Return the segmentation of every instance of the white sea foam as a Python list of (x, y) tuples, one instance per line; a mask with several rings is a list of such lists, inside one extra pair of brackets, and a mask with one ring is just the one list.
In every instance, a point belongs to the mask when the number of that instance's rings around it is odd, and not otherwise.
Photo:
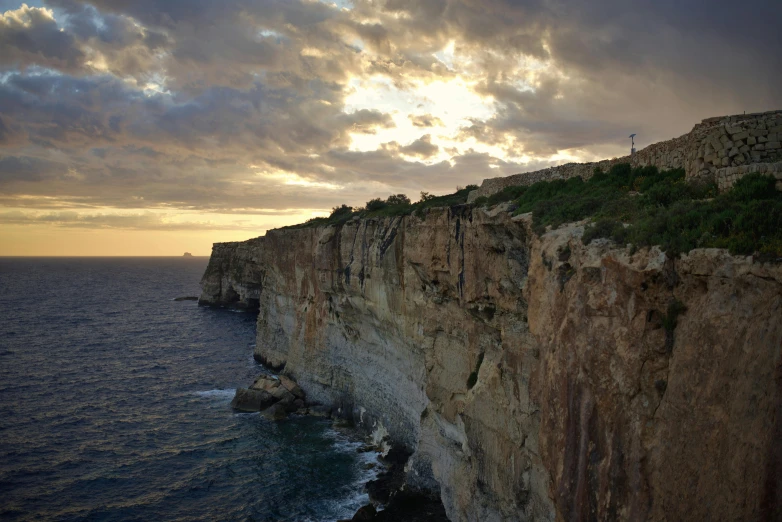
[(213, 399), (225, 400), (226, 399), (232, 399), (236, 393), (236, 389), (213, 389), (215, 390), (201, 391), (194, 392), (197, 396)]
[[(335, 451), (343, 453), (351, 453), (356, 454), (357, 458), (356, 464), (358, 471), (356, 479), (350, 487), (352, 491), (348, 496), (327, 502), (330, 512), (340, 518), (351, 518), (359, 508), (369, 503), (369, 497), (364, 488), (366, 483), (377, 478), (378, 473), (383, 471), (384, 467), (378, 460), (379, 455), (376, 451), (360, 452), (357, 451), (367, 443), (359, 440), (353, 440), (345, 434), (333, 429), (329, 429), (324, 434), (333, 440), (333, 447)], [(376, 464), (374, 468), (367, 470), (367, 465), (371, 463)], [(333, 520), (332, 518), (326, 520)]]

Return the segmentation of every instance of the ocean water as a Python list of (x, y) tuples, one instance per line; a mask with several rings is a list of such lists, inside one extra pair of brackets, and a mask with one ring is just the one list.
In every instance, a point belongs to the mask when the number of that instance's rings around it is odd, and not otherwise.
[(174, 302), (173, 297), (199, 295), (199, 283), (207, 258), (0, 259), (0, 520), (105, 520), (109, 521), (196, 520), (316, 521), (350, 517), (367, 500), (361, 485), (372, 476), (365, 468), (374, 455), (355, 451), (360, 444), (351, 433), (336, 431), (328, 420), (298, 416), (277, 424), (257, 414), (234, 414), (229, 405), (236, 387), (248, 385), (264, 369), (251, 359), (256, 318), (250, 314), (198, 307), (194, 301)]

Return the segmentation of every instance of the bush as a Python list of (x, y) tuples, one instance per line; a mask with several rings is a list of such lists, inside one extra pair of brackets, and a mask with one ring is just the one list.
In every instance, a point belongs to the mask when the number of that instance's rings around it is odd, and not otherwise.
[(338, 221), (352, 217), (354, 212), (352, 207), (343, 204), (343, 205), (333, 208), (331, 213), (328, 219), (331, 221)]
[(378, 198), (371, 200), (367, 202), (366, 207), (366, 212), (375, 212), (383, 209), (387, 207), (388, 205), (386, 202)]
[(398, 206), (403, 205), (407, 206), (411, 204), (411, 200), (407, 196), (403, 194), (395, 194), (397, 195), (392, 195), (388, 197), (386, 201), (387, 205), (392, 206)]
[(757, 252), (768, 258), (782, 258), (782, 193), (776, 190), (774, 178), (757, 174), (746, 176), (737, 181), (732, 190), (718, 196), (715, 186), (709, 184), (691, 185), (665, 173), (654, 183), (643, 181), (647, 191), (643, 196), (634, 198), (638, 204), (633, 216), (624, 221), (629, 225), (620, 229), (613, 223), (599, 219), (585, 230), (583, 240), (585, 244), (598, 237), (606, 237), (621, 243), (629, 241), (638, 246), (658, 245), (672, 257), (699, 247), (727, 248), (732, 254), (750, 255)]

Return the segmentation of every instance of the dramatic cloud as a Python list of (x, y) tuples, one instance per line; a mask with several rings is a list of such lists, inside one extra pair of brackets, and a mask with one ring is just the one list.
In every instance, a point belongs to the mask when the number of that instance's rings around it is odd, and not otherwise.
[(418, 115), (411, 114), (407, 116), (415, 127), (427, 127), (444, 126), (443, 121), (439, 118), (430, 114)]
[[(576, 160), (591, 160), (624, 154), (628, 133), (637, 132), (640, 146), (686, 133), (700, 119), (716, 115), (774, 109), (782, 105), (782, 38), (777, 26), (782, 18), (782, 2), (756, 0), (744, 3), (679, 1), (559, 0), (278, 0), (42, 0), (25, 4), (1, 0), (0, 5), (0, 203), (7, 211), (1, 222), (89, 228), (121, 227), (154, 229), (275, 226), (294, 216), (323, 212), (342, 202), (355, 205), (393, 193), (446, 192), (479, 180)], [(207, 218), (176, 221), (175, 212), (203, 213)], [(240, 216), (264, 216), (263, 223), (246, 218)]]

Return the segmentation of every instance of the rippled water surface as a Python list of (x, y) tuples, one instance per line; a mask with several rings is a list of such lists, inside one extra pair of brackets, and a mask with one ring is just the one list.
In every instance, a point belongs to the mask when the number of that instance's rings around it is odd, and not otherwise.
[(359, 453), (347, 434), (335, 431), (327, 421), (301, 417), (274, 424), (257, 414), (234, 414), (229, 404), (236, 386), (244, 386), (264, 370), (251, 359), (255, 317), (248, 314), (198, 307), (194, 301), (176, 302), (172, 298), (199, 294), (198, 282), (206, 264), (207, 258), (0, 259), (0, 520), (332, 520), (349, 516), (367, 500), (360, 492), (367, 455)]

